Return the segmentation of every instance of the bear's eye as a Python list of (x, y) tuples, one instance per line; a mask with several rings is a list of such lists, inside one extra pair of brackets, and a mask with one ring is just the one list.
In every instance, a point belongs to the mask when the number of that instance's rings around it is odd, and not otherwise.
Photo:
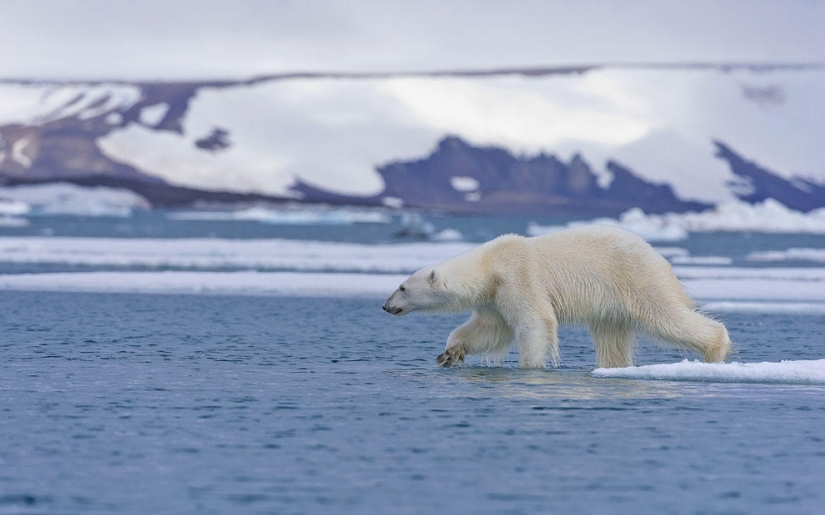
[(405, 285), (404, 287), (403, 285), (399, 287), (400, 291), (405, 292), (406, 290)]

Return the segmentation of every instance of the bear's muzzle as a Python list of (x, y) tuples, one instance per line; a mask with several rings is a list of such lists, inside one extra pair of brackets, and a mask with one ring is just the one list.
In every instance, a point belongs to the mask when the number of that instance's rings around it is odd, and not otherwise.
[(402, 308), (389, 305), (389, 298), (384, 304), (382, 307), (383, 310), (393, 315), (397, 315), (401, 313), (403, 310)]

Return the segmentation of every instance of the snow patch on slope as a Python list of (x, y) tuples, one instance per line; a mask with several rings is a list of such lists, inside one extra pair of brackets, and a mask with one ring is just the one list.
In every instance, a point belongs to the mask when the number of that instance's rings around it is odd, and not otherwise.
[(146, 108), (141, 109), (139, 116), (140, 122), (146, 126), (153, 127), (157, 126), (165, 117), (169, 109), (169, 105), (166, 103), (159, 103), (154, 105), (145, 107)]
[(0, 125), (22, 124), (27, 125), (39, 125), (56, 120), (71, 117), (78, 117), (82, 121), (115, 111), (124, 111), (136, 103), (141, 98), (141, 91), (138, 86), (113, 84), (89, 85), (21, 84), (1, 83), (0, 91)]

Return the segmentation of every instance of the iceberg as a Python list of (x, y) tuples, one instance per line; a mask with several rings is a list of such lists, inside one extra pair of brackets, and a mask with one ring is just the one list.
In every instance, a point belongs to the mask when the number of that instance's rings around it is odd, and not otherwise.
[(714, 209), (702, 212), (670, 213), (658, 215), (646, 214), (637, 208), (629, 209), (617, 219), (607, 218), (599, 218), (589, 221), (575, 221), (562, 226), (540, 226), (531, 222), (527, 229), (528, 234), (535, 235), (596, 223), (622, 227), (638, 234), (648, 241), (677, 241), (686, 239), (690, 232), (740, 232), (825, 234), (825, 208), (804, 213), (790, 209), (773, 199), (767, 199), (763, 202), (752, 205), (746, 202), (732, 201), (721, 203)]
[(647, 241), (658, 242), (672, 242), (684, 240), (688, 237), (688, 232), (678, 224), (668, 219), (645, 215), (641, 209), (633, 208), (620, 215), (619, 219), (605, 218), (599, 218), (588, 221), (574, 221), (562, 226), (543, 226), (530, 222), (527, 227), (527, 234), (534, 236), (551, 233), (570, 228), (581, 227), (593, 224), (611, 225), (621, 227), (637, 234)]
[(650, 365), (620, 368), (598, 368), (592, 371), (593, 377), (608, 378), (713, 382), (746, 383), (807, 384), (825, 384), (825, 359), (817, 360), (785, 360), (778, 362), (746, 363), (705, 363), (697, 361), (685, 360), (679, 363)]
[[(52, 183), (47, 184), (0, 187), (0, 197), (10, 200), (18, 204), (17, 209), (23, 209), (22, 205), (28, 206), (27, 214), (52, 215), (129, 217), (133, 211), (150, 209), (151, 205), (145, 198), (129, 190), (99, 186), (93, 187), (83, 187), (67, 183)], [(0, 206), (0, 215), (3, 212)]]

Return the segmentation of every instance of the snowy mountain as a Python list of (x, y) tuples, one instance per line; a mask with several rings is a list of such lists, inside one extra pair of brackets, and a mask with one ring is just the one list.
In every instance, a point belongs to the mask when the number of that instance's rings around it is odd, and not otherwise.
[(825, 69), (818, 66), (691, 65), (687, 66), (621, 66), (395, 75), (295, 75), (263, 77), (247, 81), (158, 83), (78, 83), (0, 82), (0, 177), (7, 184), (57, 181), (124, 187), (140, 193), (156, 205), (184, 205), (194, 201), (295, 200), (414, 206), (463, 212), (614, 213), (635, 205), (652, 212), (693, 210), (737, 198), (754, 203), (771, 197), (792, 208), (806, 211), (825, 206), (825, 150), (820, 141), (825, 132)]
[(422, 160), (392, 162), (377, 168), (386, 186), (378, 196), (358, 197), (337, 194), (314, 187), (300, 181), (292, 188), (301, 199), (312, 202), (369, 204), (393, 206), (403, 205), (444, 211), (525, 214), (560, 213), (575, 215), (617, 214), (638, 206), (648, 213), (707, 209), (710, 204), (679, 200), (667, 184), (653, 184), (643, 180), (616, 162), (608, 162), (606, 168), (613, 175), (609, 185), (599, 185), (597, 176), (585, 160), (577, 153), (567, 164), (553, 155), (540, 154), (533, 156), (517, 157), (499, 147), (474, 147), (457, 137), (447, 137), (440, 141), (435, 151)]

